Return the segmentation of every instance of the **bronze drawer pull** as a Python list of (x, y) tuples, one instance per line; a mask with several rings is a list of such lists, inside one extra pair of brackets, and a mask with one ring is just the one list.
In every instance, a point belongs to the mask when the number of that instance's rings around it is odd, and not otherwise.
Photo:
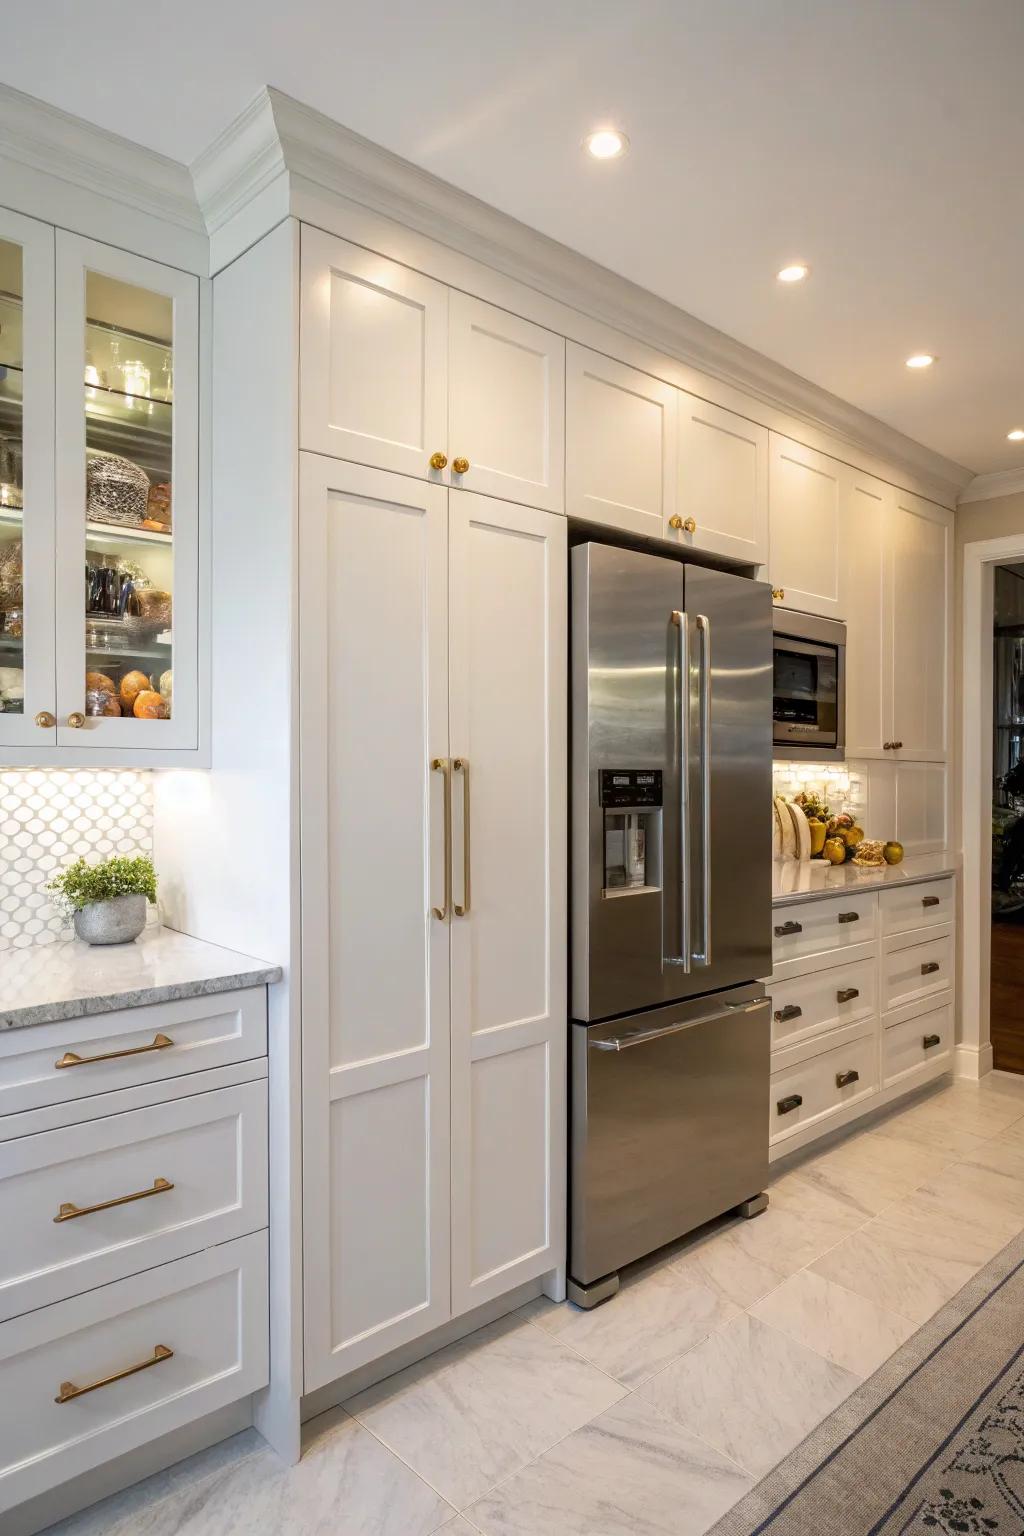
[(932, 961), (921, 964), (921, 975), (927, 975), (935, 973), (940, 970), (940, 962)]
[(940, 905), (940, 897), (933, 895), (922, 898), (922, 906), (926, 908), (932, 907)]
[(843, 1088), (859, 1081), (859, 1072), (856, 1070), (848, 1070), (848, 1071), (837, 1073), (835, 1080), (837, 1088)]
[(941, 1044), (941, 1036), (937, 1034), (931, 1034), (923, 1037), (923, 1047), (925, 1050)]
[(791, 920), (779, 925), (774, 926), (774, 933), (776, 937), (783, 937), (803, 932), (802, 924), (793, 920)]
[(53, 1064), (56, 1069), (66, 1068), (124, 1058), (160, 1050), (173, 1046), (174, 1042), (164, 1034), (158, 1032), (150, 1044), (84, 1058), (71, 1050)]
[(798, 1094), (793, 1094), (782, 1099), (777, 1102), (777, 1111), (779, 1115), (784, 1115), (801, 1106), (803, 1102), (802, 1095)]
[(790, 1021), (801, 1017), (803, 1010), (799, 1005), (794, 1005), (790, 1004), (785, 1006), (774, 1013), (774, 1017), (775, 1021), (780, 1023)]
[(837, 990), (837, 1002), (841, 1004), (857, 998), (860, 994), (858, 988), (852, 987), (843, 989)]
[(124, 1379), (173, 1357), (173, 1351), (165, 1345), (157, 1344), (151, 1357), (82, 1387), (66, 1381), (61, 1383), (59, 1394), (54, 1400), (56, 1404), (62, 1404)]
[(855, 911), (843, 912), (838, 914), (837, 921), (841, 924), (846, 924), (855, 922), (859, 920), (860, 916), (859, 912)]
[(174, 1184), (161, 1177), (157, 1177), (152, 1187), (84, 1207), (79, 1207), (69, 1202), (61, 1203), (58, 1214), (53, 1218), (54, 1223), (59, 1223), (151, 1197), (157, 1194), (173, 1190)]

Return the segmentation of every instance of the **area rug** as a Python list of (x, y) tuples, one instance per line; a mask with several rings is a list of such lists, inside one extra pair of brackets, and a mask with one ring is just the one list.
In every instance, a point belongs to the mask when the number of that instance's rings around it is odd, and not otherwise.
[(1020, 1536), (1024, 1529), (1024, 1236), (1019, 1235), (709, 1532), (707, 1536), (975, 1536)]

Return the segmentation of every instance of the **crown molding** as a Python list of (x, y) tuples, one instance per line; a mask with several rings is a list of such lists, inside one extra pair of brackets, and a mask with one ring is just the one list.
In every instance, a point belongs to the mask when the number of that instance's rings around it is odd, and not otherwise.
[(196, 201), (208, 235), (216, 234), (279, 177), (287, 174), (283, 141), (275, 119), (271, 92), (264, 88), (249, 105), (190, 166)]
[(977, 475), (973, 478), (959, 496), (958, 505), (1002, 497), (1024, 492), (1024, 468), (1013, 469)]

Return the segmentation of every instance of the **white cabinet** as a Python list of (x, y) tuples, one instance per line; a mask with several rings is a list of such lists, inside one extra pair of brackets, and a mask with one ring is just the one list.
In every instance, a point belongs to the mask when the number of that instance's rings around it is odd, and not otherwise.
[(677, 452), (677, 392), (673, 386), (605, 356), (571, 343), (566, 346), (566, 511), (570, 515), (651, 537), (663, 537), (676, 510)]
[(897, 490), (889, 534), (886, 579), (886, 666), (883, 681), (887, 722), (891, 722), (893, 749), (903, 758), (930, 761), (945, 761), (948, 745), (949, 717), (949, 627), (952, 560), (952, 514), (911, 494)]
[(564, 339), (534, 324), (307, 225), (301, 235), (301, 322), (300, 445), (303, 449), (555, 511), (564, 509)]
[(678, 391), (678, 465), (676, 515), (680, 526), (664, 530), (683, 547), (693, 547), (758, 565), (768, 562), (768, 429), (683, 391)]
[(845, 580), (843, 614), (846, 624), (846, 753), (848, 758), (881, 753), (892, 733), (888, 701), (883, 686), (886, 551), (894, 512), (894, 492), (892, 486), (851, 468), (845, 468), (841, 481), (841, 507), (840, 542)]
[(565, 522), (557, 517), (367, 469), (303, 455), (300, 505), (303, 972), (305, 1387), (310, 1390), (422, 1334), (457, 1313), (561, 1262), (564, 1164)]
[(776, 433), (770, 433), (769, 480), (770, 542), (769, 576), (780, 606), (832, 618), (843, 619), (841, 540), (841, 491), (843, 467), (838, 461)]

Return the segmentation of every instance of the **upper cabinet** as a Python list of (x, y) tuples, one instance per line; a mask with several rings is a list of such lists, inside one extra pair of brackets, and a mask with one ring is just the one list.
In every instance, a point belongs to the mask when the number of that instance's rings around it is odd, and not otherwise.
[(677, 391), (669, 384), (612, 359), (569, 342), (566, 351), (566, 510), (571, 515), (647, 536), (663, 537), (676, 508)]
[(553, 511), (563, 511), (565, 344), (561, 337), (377, 255), (308, 226), (303, 226), (301, 258), (301, 335), (300, 444), (308, 450)]
[(886, 666), (882, 684), (890, 733), (882, 746), (899, 757), (924, 761), (943, 761), (948, 750), (949, 712), (949, 628), (953, 517), (948, 511), (909, 493), (896, 491), (890, 524), (886, 558), (885, 601), (887, 616), (885, 639)]
[(769, 547), (768, 472), (768, 429), (683, 391), (678, 391), (678, 462), (676, 518), (667, 531), (682, 547), (694, 547), (756, 565), (767, 564)]
[(842, 605), (840, 540), (842, 467), (836, 460), (775, 433), (771, 433), (769, 478), (770, 546), (769, 573), (777, 605), (830, 618), (843, 619)]
[(845, 591), (842, 617), (846, 623), (846, 749), (848, 757), (871, 756), (882, 751), (884, 742), (892, 737), (888, 702), (883, 685), (884, 627), (884, 584), (888, 543), (894, 511), (895, 492), (890, 485), (846, 466), (842, 468), (840, 542)]
[(154, 765), (195, 761), (199, 745), (198, 504), (199, 472), (199, 282), (193, 276), (0, 210), (0, 765), (77, 763)]

